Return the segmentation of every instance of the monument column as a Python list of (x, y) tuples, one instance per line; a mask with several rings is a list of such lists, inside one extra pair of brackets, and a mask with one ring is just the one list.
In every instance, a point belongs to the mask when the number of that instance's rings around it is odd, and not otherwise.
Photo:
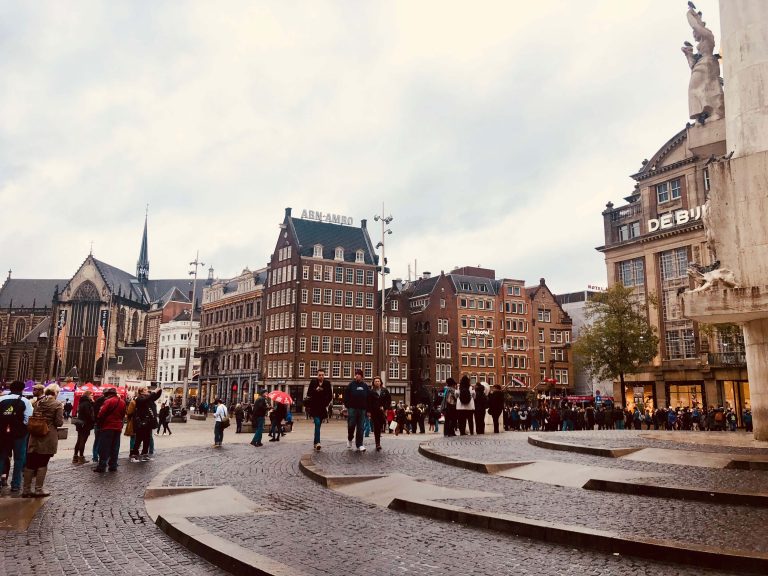
[(729, 0), (720, 3), (725, 87), (725, 133), (728, 155), (713, 160), (709, 167), (711, 187), (705, 221), (708, 245), (721, 267), (703, 275), (699, 289), (682, 294), (682, 306), (686, 317), (709, 323), (737, 322), (743, 327), (755, 439), (768, 441), (768, 226), (764, 223), (768, 212), (768, 26), (768, 3), (763, 0)]

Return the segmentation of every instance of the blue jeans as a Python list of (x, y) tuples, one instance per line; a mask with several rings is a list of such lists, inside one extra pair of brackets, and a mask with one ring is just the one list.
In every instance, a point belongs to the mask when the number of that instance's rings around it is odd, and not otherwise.
[(314, 423), (314, 445), (320, 444), (321, 430), (322, 420), (324, 420), (320, 417), (313, 417)]
[(99, 459), (100, 431), (99, 427), (95, 426), (93, 430), (94, 434), (94, 440), (92, 448), (92, 461), (97, 463)]
[(10, 480), (10, 485), (12, 489), (17, 490), (21, 489), (22, 477), (22, 470), (26, 462), (28, 435), (26, 434), (22, 437), (9, 441), (7, 446), (0, 450), (0, 466), (2, 466), (6, 458), (10, 457), (11, 451), (13, 454), (13, 474), (11, 479), (10, 461), (8, 470), (2, 470), (1, 473), (7, 473)]
[(251, 443), (261, 443), (264, 428), (265, 418), (264, 416), (255, 418), (255, 430), (253, 438)]
[(217, 445), (221, 445), (223, 441), (223, 430), (221, 421), (216, 421), (214, 428), (214, 443)]
[(363, 445), (363, 435), (364, 423), (366, 419), (366, 410), (361, 408), (348, 408), (348, 440), (351, 441), (354, 435), (355, 439), (355, 443), (358, 448)]
[(108, 466), (110, 470), (116, 470), (118, 466), (118, 457), (120, 446), (120, 442), (121, 430), (101, 430), (99, 433), (99, 460), (97, 468), (103, 470)]
[(364, 420), (364, 437), (370, 437), (371, 425), (370, 419), (366, 416)]

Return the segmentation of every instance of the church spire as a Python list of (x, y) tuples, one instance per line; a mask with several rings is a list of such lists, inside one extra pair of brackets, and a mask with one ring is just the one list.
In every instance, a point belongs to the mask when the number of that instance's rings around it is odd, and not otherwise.
[(148, 281), (149, 265), (148, 254), (147, 231), (148, 207), (145, 216), (145, 222), (139, 259), (137, 265), (136, 276), (140, 283), (144, 284)]

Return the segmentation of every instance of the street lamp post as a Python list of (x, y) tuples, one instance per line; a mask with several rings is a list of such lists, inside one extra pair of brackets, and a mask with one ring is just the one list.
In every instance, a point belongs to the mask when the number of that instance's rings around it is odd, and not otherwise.
[(382, 202), (382, 215), (374, 215), (374, 221), (381, 221), (381, 241), (377, 244), (376, 248), (381, 248), (380, 271), (381, 269), (381, 295), (380, 318), (380, 333), (379, 356), (378, 354), (380, 376), (383, 382), (386, 382), (386, 369), (385, 360), (386, 356), (385, 343), (385, 307), (386, 273), (385, 238), (387, 234), (392, 234), (391, 229), (386, 228), (393, 220), (392, 215), (384, 216), (384, 205)]
[[(193, 280), (192, 299), (190, 309), (188, 332), (187, 354), (184, 384), (183, 388), (182, 407), (186, 405), (188, 400), (188, 390), (191, 372), (193, 364), (192, 359), (192, 347), (193, 323), (196, 295), (196, 288), (198, 267), (206, 265), (199, 260), (199, 251), (196, 251), (196, 259), (188, 264), (194, 266), (194, 270), (189, 271), (189, 275), (193, 275)], [(198, 395), (199, 393), (199, 380), (198, 382)]]

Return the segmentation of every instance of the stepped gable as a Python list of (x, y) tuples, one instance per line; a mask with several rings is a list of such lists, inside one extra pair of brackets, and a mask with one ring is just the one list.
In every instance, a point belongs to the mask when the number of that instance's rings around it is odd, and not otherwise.
[(344, 248), (344, 262), (355, 263), (356, 250), (364, 250), (364, 264), (375, 265), (378, 261), (378, 256), (374, 252), (365, 226), (360, 228), (356, 227), (291, 217), (290, 222), (298, 240), (300, 255), (304, 257), (312, 257), (314, 253), (314, 245), (323, 245), (323, 259), (334, 260), (336, 247)]
[(69, 281), (68, 279), (18, 279), (8, 278), (0, 290), (0, 308), (35, 308), (51, 307), (56, 288), (62, 289)]

